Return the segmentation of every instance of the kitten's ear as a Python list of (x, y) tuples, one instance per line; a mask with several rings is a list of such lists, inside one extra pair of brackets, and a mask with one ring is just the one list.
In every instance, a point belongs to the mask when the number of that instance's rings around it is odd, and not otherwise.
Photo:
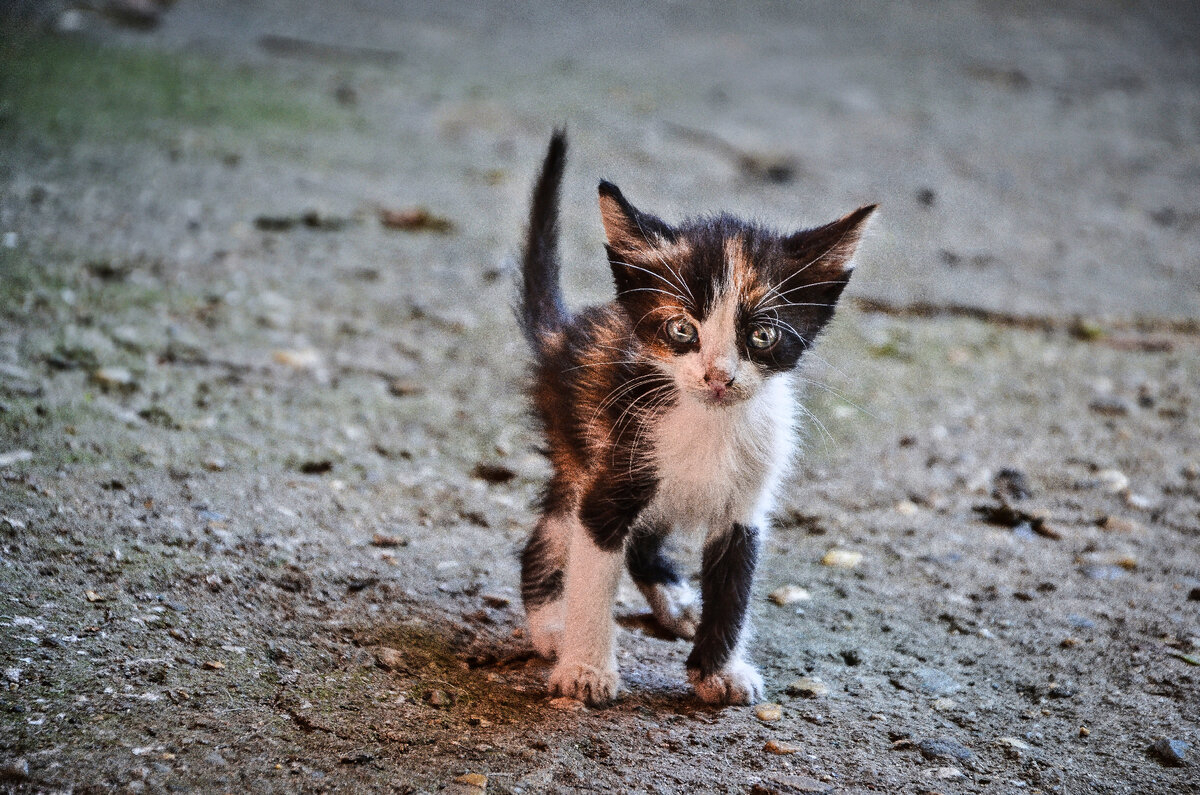
[(610, 249), (621, 255), (627, 255), (648, 252), (657, 245), (673, 241), (675, 237), (673, 230), (665, 223), (654, 216), (640, 211), (627, 201), (617, 186), (605, 180), (599, 183), (599, 203), (602, 220)]
[(853, 267), (852, 258), (861, 239), (867, 222), (878, 205), (869, 205), (860, 208), (837, 220), (823, 226), (798, 232), (784, 239), (783, 246), (785, 255), (797, 273), (802, 271), (806, 274), (801, 283), (813, 286), (822, 282), (833, 282), (840, 289), (848, 280)]

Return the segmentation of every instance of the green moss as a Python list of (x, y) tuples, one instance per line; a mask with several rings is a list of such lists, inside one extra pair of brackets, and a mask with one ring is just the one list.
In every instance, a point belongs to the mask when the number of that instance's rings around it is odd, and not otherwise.
[(63, 143), (80, 139), (115, 140), (169, 138), (183, 129), (196, 128), (242, 134), (280, 132), (333, 128), (339, 120), (335, 107), (315, 95), (248, 68), (231, 69), (192, 55), (176, 55), (148, 50), (105, 46), (73, 37), (34, 36), (0, 40), (0, 128), (19, 138)]

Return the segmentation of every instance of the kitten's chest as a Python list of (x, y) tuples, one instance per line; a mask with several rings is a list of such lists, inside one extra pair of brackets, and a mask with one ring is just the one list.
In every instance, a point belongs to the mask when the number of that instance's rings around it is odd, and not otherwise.
[(780, 378), (769, 384), (753, 399), (729, 408), (709, 408), (685, 399), (665, 414), (657, 425), (654, 436), (658, 489), (649, 511), (655, 519), (683, 528), (716, 527), (735, 522), (762, 522), (777, 484), (786, 470), (794, 448), (794, 398), (786, 381)]

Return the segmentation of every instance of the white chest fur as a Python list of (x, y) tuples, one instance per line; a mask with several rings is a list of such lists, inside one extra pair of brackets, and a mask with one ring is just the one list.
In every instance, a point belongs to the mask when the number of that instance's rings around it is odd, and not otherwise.
[(711, 407), (685, 397), (658, 422), (654, 436), (655, 454), (659, 483), (655, 498), (647, 510), (650, 517), (684, 531), (721, 532), (734, 522), (762, 525), (770, 512), (775, 492), (788, 467), (795, 447), (795, 400), (788, 375), (780, 374), (770, 377), (753, 398), (733, 406)]

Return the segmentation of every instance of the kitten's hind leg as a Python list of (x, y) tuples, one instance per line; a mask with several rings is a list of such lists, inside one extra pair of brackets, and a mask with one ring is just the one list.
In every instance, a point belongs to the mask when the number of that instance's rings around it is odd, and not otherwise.
[(546, 515), (539, 519), (521, 555), (521, 593), (532, 643), (537, 653), (548, 660), (555, 657), (561, 645), (565, 620), (564, 573), (569, 535), (569, 520), (557, 515)]
[(647, 530), (639, 530), (631, 535), (626, 550), (626, 564), (633, 580), (646, 599), (659, 626), (680, 638), (693, 639), (700, 618), (699, 601), (695, 592), (687, 582), (680, 577), (674, 563), (664, 550), (666, 529), (654, 528)]

